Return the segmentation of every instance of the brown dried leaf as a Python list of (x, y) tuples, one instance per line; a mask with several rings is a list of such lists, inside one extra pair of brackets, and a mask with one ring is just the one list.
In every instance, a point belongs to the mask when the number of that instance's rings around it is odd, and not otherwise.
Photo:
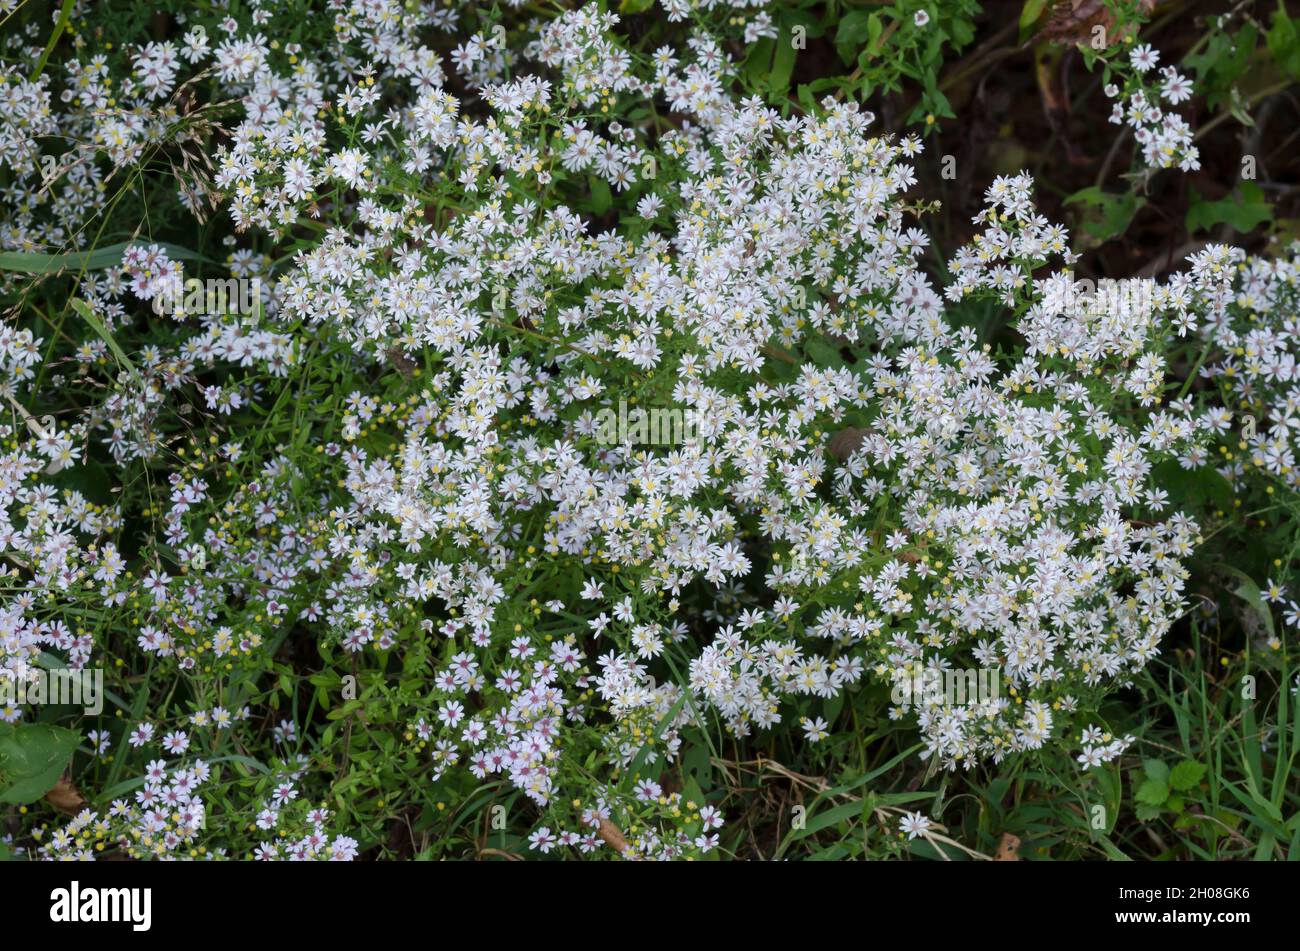
[(479, 859), (485, 856), (493, 856), (503, 858), (509, 861), (526, 861), (523, 857), (517, 854), (502, 850), (493, 848), (482, 848), (478, 852)]
[[(1116, 31), (1114, 18), (1104, 0), (1058, 0), (1047, 23), (1039, 35), (1041, 39), (1066, 45), (1091, 44), (1096, 34), (1093, 27), (1101, 26), (1104, 32), (1100, 35), (1106, 47), (1125, 38), (1123, 33), (1132, 31)], [(1144, 13), (1149, 13), (1156, 6), (1156, 0), (1139, 0), (1139, 9)]]
[(61, 811), (71, 815), (75, 815), (80, 812), (85, 805), (85, 800), (70, 780), (65, 776), (59, 780), (56, 784), (44, 797), (46, 801)]
[(607, 819), (602, 818), (597, 831), (600, 838), (617, 851), (621, 853), (627, 850), (629, 844), (620, 829)]
[(839, 461), (845, 461), (861, 445), (867, 434), (868, 430), (861, 428), (848, 427), (832, 435), (828, 443), (828, 449)]
[(413, 371), (419, 367), (417, 363), (408, 356), (402, 348), (395, 346), (385, 351), (386, 355), (395, 368), (408, 380), (412, 377)]
[(994, 861), (1020, 861), (1019, 848), (1022, 841), (1013, 834), (1004, 832), (994, 857)]

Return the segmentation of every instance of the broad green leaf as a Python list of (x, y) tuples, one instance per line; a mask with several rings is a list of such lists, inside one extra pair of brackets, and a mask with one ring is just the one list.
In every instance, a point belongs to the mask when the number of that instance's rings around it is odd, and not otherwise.
[(1155, 780), (1161, 783), (1167, 783), (1170, 771), (1168, 765), (1160, 760), (1152, 758), (1144, 759), (1143, 764), (1145, 775), (1150, 779)]
[(1079, 204), (1082, 209), (1081, 227), (1091, 246), (1096, 246), (1124, 232), (1139, 208), (1146, 202), (1132, 193), (1114, 194), (1105, 192), (1094, 185), (1074, 193), (1065, 200), (1066, 205)]
[(763, 38), (749, 48), (744, 67), (746, 77), (753, 88), (760, 88), (764, 81), (764, 77), (770, 72), (776, 41), (770, 38)]
[(1136, 808), (1135, 812), (1139, 820), (1144, 821), (1150, 821), (1159, 817), (1161, 813), (1159, 806), (1155, 806), (1143, 803), (1139, 803)]
[(788, 96), (790, 83), (797, 52), (793, 45), (786, 37), (777, 43), (771, 71), (768, 77), (767, 86), (772, 95), (782, 99)]
[(0, 724), (0, 803), (20, 804), (36, 802), (57, 783), (79, 742), (79, 733), (44, 723), (21, 723), (17, 725)]
[(1185, 510), (1195, 510), (1208, 506), (1221, 510), (1231, 509), (1233, 496), (1232, 487), (1221, 475), (1209, 468), (1194, 470), (1185, 469), (1175, 460), (1166, 460), (1152, 469), (1152, 481), (1160, 488), (1165, 490), (1176, 507)]
[(1140, 803), (1152, 806), (1162, 806), (1169, 797), (1169, 787), (1163, 780), (1147, 779), (1142, 782), (1135, 794), (1135, 800)]
[(1186, 760), (1177, 764), (1169, 774), (1169, 784), (1175, 790), (1182, 792), (1189, 791), (1200, 782), (1206, 771), (1207, 767), (1200, 763), (1190, 760)]
[(806, 348), (808, 355), (818, 366), (834, 368), (842, 367), (845, 363), (839, 351), (829, 343), (817, 338), (813, 338), (806, 343)]
[(1270, 53), (1278, 67), (1294, 79), (1300, 79), (1300, 41), (1295, 22), (1288, 14), (1283, 3), (1279, 0), (1278, 10), (1274, 12), (1271, 26), (1266, 36), (1267, 45)]
[(959, 50), (973, 41), (975, 34), (974, 24), (963, 15), (959, 15), (949, 22), (949, 31), (953, 45)]
[(605, 180), (592, 175), (589, 180), (592, 202), (592, 211), (597, 215), (604, 215), (612, 205), (612, 195), (608, 184)]
[(864, 10), (853, 10), (845, 14), (839, 21), (835, 39), (835, 46), (843, 62), (847, 64), (853, 62), (864, 44), (874, 44), (880, 33), (879, 16), (875, 13), (870, 13)]
[(1239, 197), (1230, 197), (1216, 201), (1204, 201), (1193, 188), (1191, 201), (1186, 217), (1186, 226), (1189, 232), (1208, 231), (1220, 224), (1227, 224), (1238, 232), (1246, 233), (1273, 219), (1273, 210), (1260, 187), (1246, 180), (1239, 185)]

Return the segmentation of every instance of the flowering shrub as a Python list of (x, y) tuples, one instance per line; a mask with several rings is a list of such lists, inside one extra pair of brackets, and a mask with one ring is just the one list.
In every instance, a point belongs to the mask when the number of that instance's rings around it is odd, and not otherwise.
[[(106, 672), (106, 710), (58, 720), (73, 747), (36, 795), (5, 800), (6, 740), (0, 733), (0, 801), (23, 803), (4, 850), (40, 859), (99, 856), (350, 860), (362, 854), (508, 854), (690, 858), (736, 854), (727, 821), (751, 808), (713, 775), (737, 776), (768, 742), (814, 752), (845, 731), (866, 749), (868, 716), (889, 734), (920, 738), (897, 761), (960, 776), (1060, 755), (1080, 781), (1131, 751), (1141, 725), (1106, 708), (1118, 688), (1134, 688), (1192, 606), (1192, 560), (1220, 518), (1187, 485), (1298, 490), (1297, 258), (1209, 243), (1172, 274), (1082, 290), (1070, 231), (1040, 211), (1030, 173), (996, 175), (966, 241), (935, 248), (925, 162), (934, 118), (887, 122), (826, 81), (800, 89), (801, 109), (751, 82), (763, 54), (778, 68), (804, 20), (763, 1), (530, 5), (262, 1), (217, 16), (172, 3), (157, 35), (77, 9), (67, 50), (39, 18), (9, 33), (0, 89), (3, 394), (1, 683), (26, 684), (51, 667)], [(1099, 55), (1115, 121), (1132, 129), (1142, 180), (1200, 169), (1192, 126), (1178, 114), (1194, 84), (1134, 37)], [(907, 38), (880, 83), (969, 42), (973, 9), (901, 3), (887, 31), (877, 18), (840, 26), (836, 41), (883, 57), (894, 29)], [(935, 838), (937, 825), (894, 792), (875, 805), (887, 855)], [(913, 687), (975, 670), (993, 673), (993, 692), (965, 699)], [(15, 729), (50, 720), (39, 704), (10, 699), (0, 713)], [(1293, 601), (1279, 630), (1259, 597), (1277, 652), (1300, 619)], [(995, 342), (966, 316), (991, 312), (1015, 343)], [(27, 807), (60, 783), (64, 817)], [(659, 410), (688, 422), (689, 439), (653, 424)], [(948, 102), (925, 78), (925, 103)]]

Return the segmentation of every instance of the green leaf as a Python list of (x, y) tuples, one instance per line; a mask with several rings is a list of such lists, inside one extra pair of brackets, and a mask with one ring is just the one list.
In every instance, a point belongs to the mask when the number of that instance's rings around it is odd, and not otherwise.
[(74, 0), (63, 0), (55, 26), (40, 59), (30, 76), (29, 81), (34, 82), (41, 75), (56, 44), (70, 23), (75, 5)]
[(1159, 817), (1161, 813), (1159, 806), (1154, 806), (1146, 804), (1139, 804), (1136, 809), (1136, 814), (1139, 820), (1144, 821), (1150, 821)]
[(807, 341), (806, 346), (807, 353), (814, 363), (822, 367), (838, 368), (844, 366), (844, 361), (837, 348), (819, 338), (814, 338)]
[(1286, 821), (1278, 808), (1265, 798), (1255, 789), (1248, 785), (1247, 792), (1243, 793), (1235, 783), (1224, 783), (1222, 788), (1226, 789), (1251, 811), (1255, 819), (1265, 825), (1269, 822), (1276, 823), (1280, 826)]
[(855, 10), (847, 13), (840, 19), (835, 39), (835, 46), (843, 62), (847, 64), (854, 61), (861, 47), (868, 44), (873, 45), (881, 31), (878, 14), (860, 10)]
[(1273, 14), (1271, 27), (1265, 37), (1270, 54), (1281, 70), (1296, 79), (1300, 79), (1300, 37), (1298, 37), (1295, 21), (1291, 19), (1280, 0), (1278, 10)]
[(823, 715), (829, 724), (834, 725), (843, 709), (845, 696), (844, 692), (838, 692), (823, 705)]
[(588, 177), (592, 201), (591, 206), (593, 213), (597, 215), (604, 215), (612, 205), (612, 196), (608, 183), (604, 180), (593, 175)]
[(863, 816), (864, 805), (861, 800), (854, 800), (817, 813), (807, 820), (802, 829), (794, 829), (787, 838), (787, 842), (793, 842), (813, 834), (823, 829), (851, 819), (859, 819)]
[(77, 746), (80, 736), (74, 731), (42, 723), (26, 724), (0, 724), (0, 803), (23, 804), (37, 801), (57, 783)]
[(1239, 582), (1233, 593), (1251, 606), (1264, 624), (1271, 638), (1276, 636), (1276, 632), (1272, 612), (1255, 581), (1243, 572), (1229, 565), (1221, 566), (1230, 574), (1237, 578)]
[(764, 38), (749, 48), (744, 68), (746, 77), (752, 87), (759, 88), (764, 81), (764, 76), (770, 72), (772, 59), (776, 41), (770, 38)]
[(1216, 111), (1231, 98), (1231, 94), (1250, 65), (1257, 60), (1255, 54), (1259, 38), (1258, 31), (1252, 23), (1245, 23), (1238, 32), (1230, 36), (1224, 33), (1214, 33), (1202, 52), (1189, 54), (1184, 60), (1185, 64), (1196, 72), (1195, 86), (1200, 93), (1205, 96), (1207, 105), (1211, 111)]
[(1204, 201), (1194, 189), (1185, 222), (1189, 232), (1209, 230), (1220, 224), (1227, 224), (1238, 232), (1246, 233), (1273, 219), (1273, 210), (1259, 187), (1252, 182), (1245, 181), (1239, 184), (1239, 197), (1232, 197), (1216, 201)]
[(271, 772), (270, 768), (251, 757), (231, 754), (207, 761), (212, 765), (229, 762), (241, 768), (241, 773), (246, 776), (256, 774), (266, 775)]
[(360, 698), (345, 701), (342, 706), (331, 710), (326, 714), (327, 719), (332, 720), (340, 720), (345, 718), (356, 712), (364, 705), (364, 701)]
[(1041, 18), (1048, 4), (1048, 0), (1027, 0), (1022, 7), (1019, 19), (1019, 27), (1020, 39), (1022, 43), (1032, 33), (1035, 25)]
[(1159, 807), (1163, 805), (1170, 795), (1169, 782), (1170, 771), (1168, 765), (1161, 760), (1149, 758), (1143, 761), (1144, 771), (1146, 778), (1138, 787), (1134, 795), (1135, 802), (1151, 807)]
[(1175, 791), (1185, 792), (1190, 790), (1199, 784), (1207, 769), (1206, 765), (1190, 760), (1184, 760), (1175, 766), (1169, 775), (1169, 783)]
[(621, 0), (619, 7), (620, 13), (627, 14), (635, 14), (644, 12), (654, 5), (654, 0)]
[(1154, 484), (1168, 492), (1171, 501), (1180, 509), (1193, 511), (1207, 506), (1223, 510), (1231, 508), (1233, 496), (1232, 487), (1221, 475), (1209, 468), (1194, 470), (1185, 469), (1175, 460), (1167, 460), (1152, 468), (1152, 479)]
[(702, 743), (696, 743), (690, 745), (682, 755), (682, 768), (683, 776), (690, 778), (692, 782), (702, 782), (707, 784), (711, 781), (712, 769), (710, 756), (708, 748)]
[(868, 49), (875, 50), (878, 46), (883, 33), (883, 24), (878, 14), (873, 14), (869, 17), (868, 24)]
[(141, 382), (141, 377), (131, 361), (107, 327), (84, 301), (75, 298), (70, 301), (73, 308), (107, 344), (121, 365), (127, 370), (137, 383)]
[(1144, 773), (1150, 779), (1163, 783), (1167, 783), (1170, 773), (1168, 765), (1159, 759), (1149, 758), (1143, 760)]
[[(140, 244), (140, 241), (118, 243), (91, 251), (54, 254), (35, 252), (10, 252), (0, 253), (0, 271), (11, 271), (39, 275), (49, 275), (67, 271), (78, 272), (104, 269), (120, 265), (124, 251), (129, 247)], [(169, 258), (176, 260), (206, 260), (199, 254), (171, 244), (159, 243), (159, 247), (166, 251)]]
[(772, 68), (767, 80), (767, 87), (771, 94), (779, 98), (785, 98), (788, 94), (795, 61), (796, 51), (791, 42), (783, 41), (777, 44), (773, 61)]
[(1146, 779), (1139, 787), (1135, 794), (1135, 798), (1137, 802), (1153, 806), (1163, 805), (1169, 796), (1169, 787), (1165, 782), (1153, 779)]
[(1082, 208), (1080, 227), (1088, 239), (1085, 243), (1093, 248), (1124, 232), (1139, 208), (1145, 204), (1145, 200), (1131, 193), (1115, 194), (1107, 193), (1094, 185), (1074, 193), (1065, 200), (1066, 205), (1079, 204)]
[(962, 16), (956, 16), (949, 24), (949, 31), (953, 45), (959, 50), (973, 41), (975, 34), (974, 22)]

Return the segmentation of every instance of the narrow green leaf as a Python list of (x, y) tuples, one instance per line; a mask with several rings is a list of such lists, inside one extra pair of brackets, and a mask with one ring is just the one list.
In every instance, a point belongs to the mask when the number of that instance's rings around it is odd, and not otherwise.
[(142, 382), (140, 375), (127, 355), (118, 343), (107, 327), (84, 301), (75, 298), (70, 301), (73, 308), (107, 344), (119, 362), (130, 374), (137, 383)]
[[(0, 271), (10, 271), (38, 275), (99, 270), (120, 265), (125, 249), (142, 242), (134, 241), (118, 243), (89, 251), (69, 252), (54, 254), (39, 252), (0, 252)], [(171, 259), (200, 261), (207, 260), (197, 253), (176, 245), (159, 243), (159, 247), (166, 252)]]

